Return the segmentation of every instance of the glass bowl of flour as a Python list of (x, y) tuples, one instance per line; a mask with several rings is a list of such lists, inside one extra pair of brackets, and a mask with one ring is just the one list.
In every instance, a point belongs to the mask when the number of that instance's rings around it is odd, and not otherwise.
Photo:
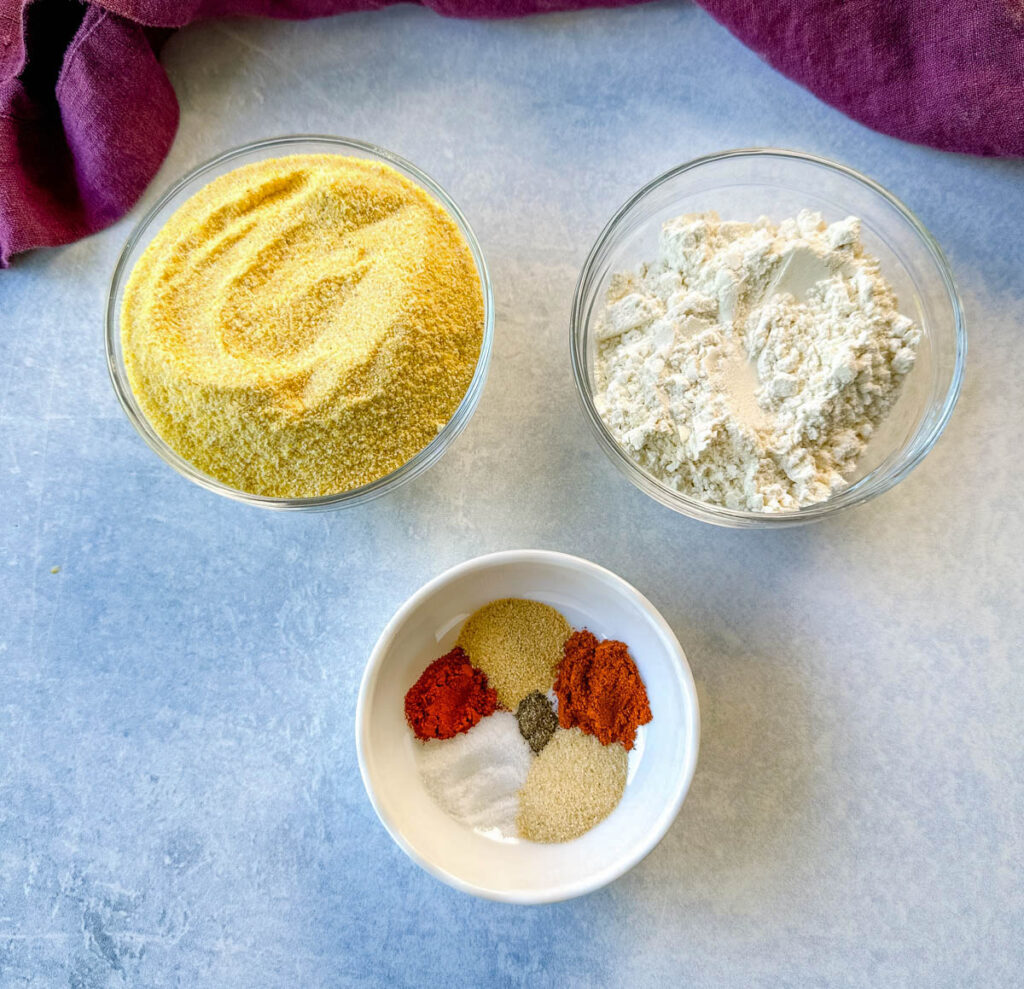
[(772, 149), (745, 149), (709, 155), (673, 169), (643, 187), (620, 208), (601, 233), (582, 270), (573, 303), (571, 355), (576, 385), (588, 419), (608, 456), (641, 490), (677, 512), (715, 524), (737, 527), (794, 525), (815, 521), (881, 494), (907, 475), (934, 445), (955, 407), (963, 375), (967, 341), (962, 309), (950, 269), (938, 245), (911, 211), (878, 184), (845, 166), (806, 154)]

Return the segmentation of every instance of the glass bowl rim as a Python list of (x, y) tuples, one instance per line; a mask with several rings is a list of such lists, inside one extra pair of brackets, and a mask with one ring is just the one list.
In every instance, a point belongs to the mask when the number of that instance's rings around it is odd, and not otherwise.
[[(671, 168), (647, 182), (622, 203), (602, 229), (581, 268), (573, 298), (570, 321), (570, 357), (577, 394), (588, 421), (606, 455), (639, 488), (660, 503), (688, 517), (727, 527), (777, 527), (818, 521), (842, 509), (861, 504), (890, 489), (910, 473), (932, 449), (950, 419), (962, 388), (967, 350), (967, 335), (963, 309), (952, 271), (942, 249), (911, 209), (876, 181), (848, 166), (811, 153), (774, 147), (751, 147), (730, 149), (704, 155)], [(855, 181), (889, 203), (908, 224), (929, 253), (946, 290), (953, 314), (956, 347), (953, 372), (938, 416), (926, 433), (915, 432), (904, 448), (911, 456), (889, 467), (888, 477), (879, 475), (884, 462), (845, 489), (825, 501), (788, 512), (771, 513), (728, 508), (702, 501), (670, 488), (631, 459), (612, 436), (596, 408), (587, 379), (586, 340), (590, 329), (585, 317), (585, 297), (589, 289), (598, 257), (616, 234), (621, 223), (641, 201), (664, 184), (685, 173), (726, 159), (761, 159), (768, 158), (805, 163), (831, 171)]]
[[(479, 241), (462, 211), (440, 184), (412, 162), (378, 145), (356, 139), (322, 134), (293, 134), (264, 139), (229, 148), (191, 168), (169, 186), (134, 225), (118, 257), (109, 285), (104, 319), (107, 368), (116, 395), (125, 414), (148, 446), (181, 475), (205, 489), (242, 503), (274, 510), (319, 511), (367, 502), (418, 476), (434, 464), (469, 423), (482, 394), (492, 353), (494, 329), (494, 304), (490, 275)], [(467, 241), (477, 270), (483, 298), (484, 322), (479, 355), (470, 382), (463, 397), (445, 425), (429, 443), (398, 468), (373, 481), (345, 491), (320, 496), (291, 498), (254, 494), (228, 485), (198, 469), (174, 450), (157, 433), (141, 409), (128, 382), (119, 340), (121, 315), (115, 301), (135, 264), (128, 264), (131, 253), (147, 233), (159, 213), (196, 180), (224, 164), (255, 152), (311, 144), (360, 152), (393, 167), (425, 189), (447, 211)]]

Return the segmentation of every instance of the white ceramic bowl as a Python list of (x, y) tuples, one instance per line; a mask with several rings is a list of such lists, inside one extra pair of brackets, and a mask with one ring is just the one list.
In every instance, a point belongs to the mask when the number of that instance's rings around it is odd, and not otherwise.
[[(659, 843), (680, 810), (696, 766), (699, 736), (698, 704), (693, 680), (681, 646), (662, 616), (635, 588), (611, 572), (583, 559), (553, 552), (524, 550), (485, 555), (454, 567), (419, 589), (394, 615), (377, 642), (364, 673), (356, 713), (356, 742), (362, 779), (377, 815), (399, 846), (423, 869), (459, 890), (495, 900), (525, 904), (557, 901), (588, 893), (616, 879), (643, 859)], [(452, 649), (463, 621), (480, 606), (505, 596), (536, 599), (559, 609), (575, 628), (587, 627), (600, 638), (618, 638), (627, 644), (647, 687), (653, 720), (641, 730), (630, 758), (628, 783), (622, 800), (611, 815), (582, 837), (560, 845), (490, 839), (454, 821), (433, 801), (423, 785), (413, 756), (416, 743), (404, 718), (404, 695), (430, 661)]]

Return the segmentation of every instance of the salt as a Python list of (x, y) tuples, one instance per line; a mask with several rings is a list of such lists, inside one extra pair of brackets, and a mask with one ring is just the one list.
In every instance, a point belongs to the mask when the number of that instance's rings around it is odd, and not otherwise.
[(460, 823), (482, 832), (498, 830), (503, 838), (517, 835), (518, 793), (526, 781), (533, 759), (529, 744), (521, 735), (515, 714), (499, 711), (483, 719), (469, 731), (450, 739), (415, 742), (417, 765), (426, 788), (438, 805)]

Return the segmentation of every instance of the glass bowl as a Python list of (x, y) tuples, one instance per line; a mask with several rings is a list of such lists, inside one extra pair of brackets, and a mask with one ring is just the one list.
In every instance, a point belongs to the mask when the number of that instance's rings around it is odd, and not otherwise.
[[(467, 220), (448, 194), (432, 179), (409, 161), (380, 147), (352, 139), (318, 135), (292, 135), (260, 141), (229, 150), (189, 172), (167, 190), (131, 232), (114, 270), (105, 313), (105, 334), (108, 369), (117, 396), (130, 421), (152, 449), (181, 475), (209, 490), (244, 503), (268, 509), (317, 511), (355, 505), (371, 500), (416, 477), (436, 463), (473, 416), (484, 387), (493, 344), (493, 296), (487, 267), (479, 244)], [(431, 442), (396, 470), (368, 484), (329, 495), (299, 498), (270, 497), (242, 491), (213, 478), (184, 459), (157, 434), (138, 404), (127, 377), (121, 343), (120, 315), (123, 292), (136, 262), (165, 222), (186, 200), (219, 175), (250, 163), (272, 157), (306, 153), (330, 153), (370, 159), (385, 163), (430, 193), (452, 217), (469, 246), (480, 278), (484, 307), (484, 325), (479, 357), (469, 387), (453, 415)]]
[[(576, 386), (586, 415), (604, 451), (624, 474), (646, 494), (681, 514), (715, 524), (734, 527), (774, 527), (809, 523), (874, 498), (908, 475), (934, 445), (952, 413), (961, 387), (966, 353), (966, 333), (962, 309), (950, 268), (935, 240), (907, 207), (874, 181), (845, 166), (812, 155), (776, 149), (737, 149), (703, 157), (672, 169), (647, 184), (621, 206), (599, 236), (584, 265), (577, 284), (571, 316), (571, 359)], [(825, 501), (793, 511), (768, 513), (732, 509), (704, 502), (674, 490), (647, 472), (620, 447), (597, 411), (594, 400), (595, 321), (602, 308), (611, 275), (657, 256), (658, 233), (663, 222), (682, 214), (715, 210), (726, 220), (753, 220), (763, 214), (778, 222), (804, 208), (818, 209), (829, 223), (851, 214), (862, 218), (862, 237), (866, 250), (880, 259), (882, 272), (895, 289), (902, 312), (919, 324), (922, 337), (915, 366), (905, 379), (899, 401), (873, 435), (848, 486)]]

